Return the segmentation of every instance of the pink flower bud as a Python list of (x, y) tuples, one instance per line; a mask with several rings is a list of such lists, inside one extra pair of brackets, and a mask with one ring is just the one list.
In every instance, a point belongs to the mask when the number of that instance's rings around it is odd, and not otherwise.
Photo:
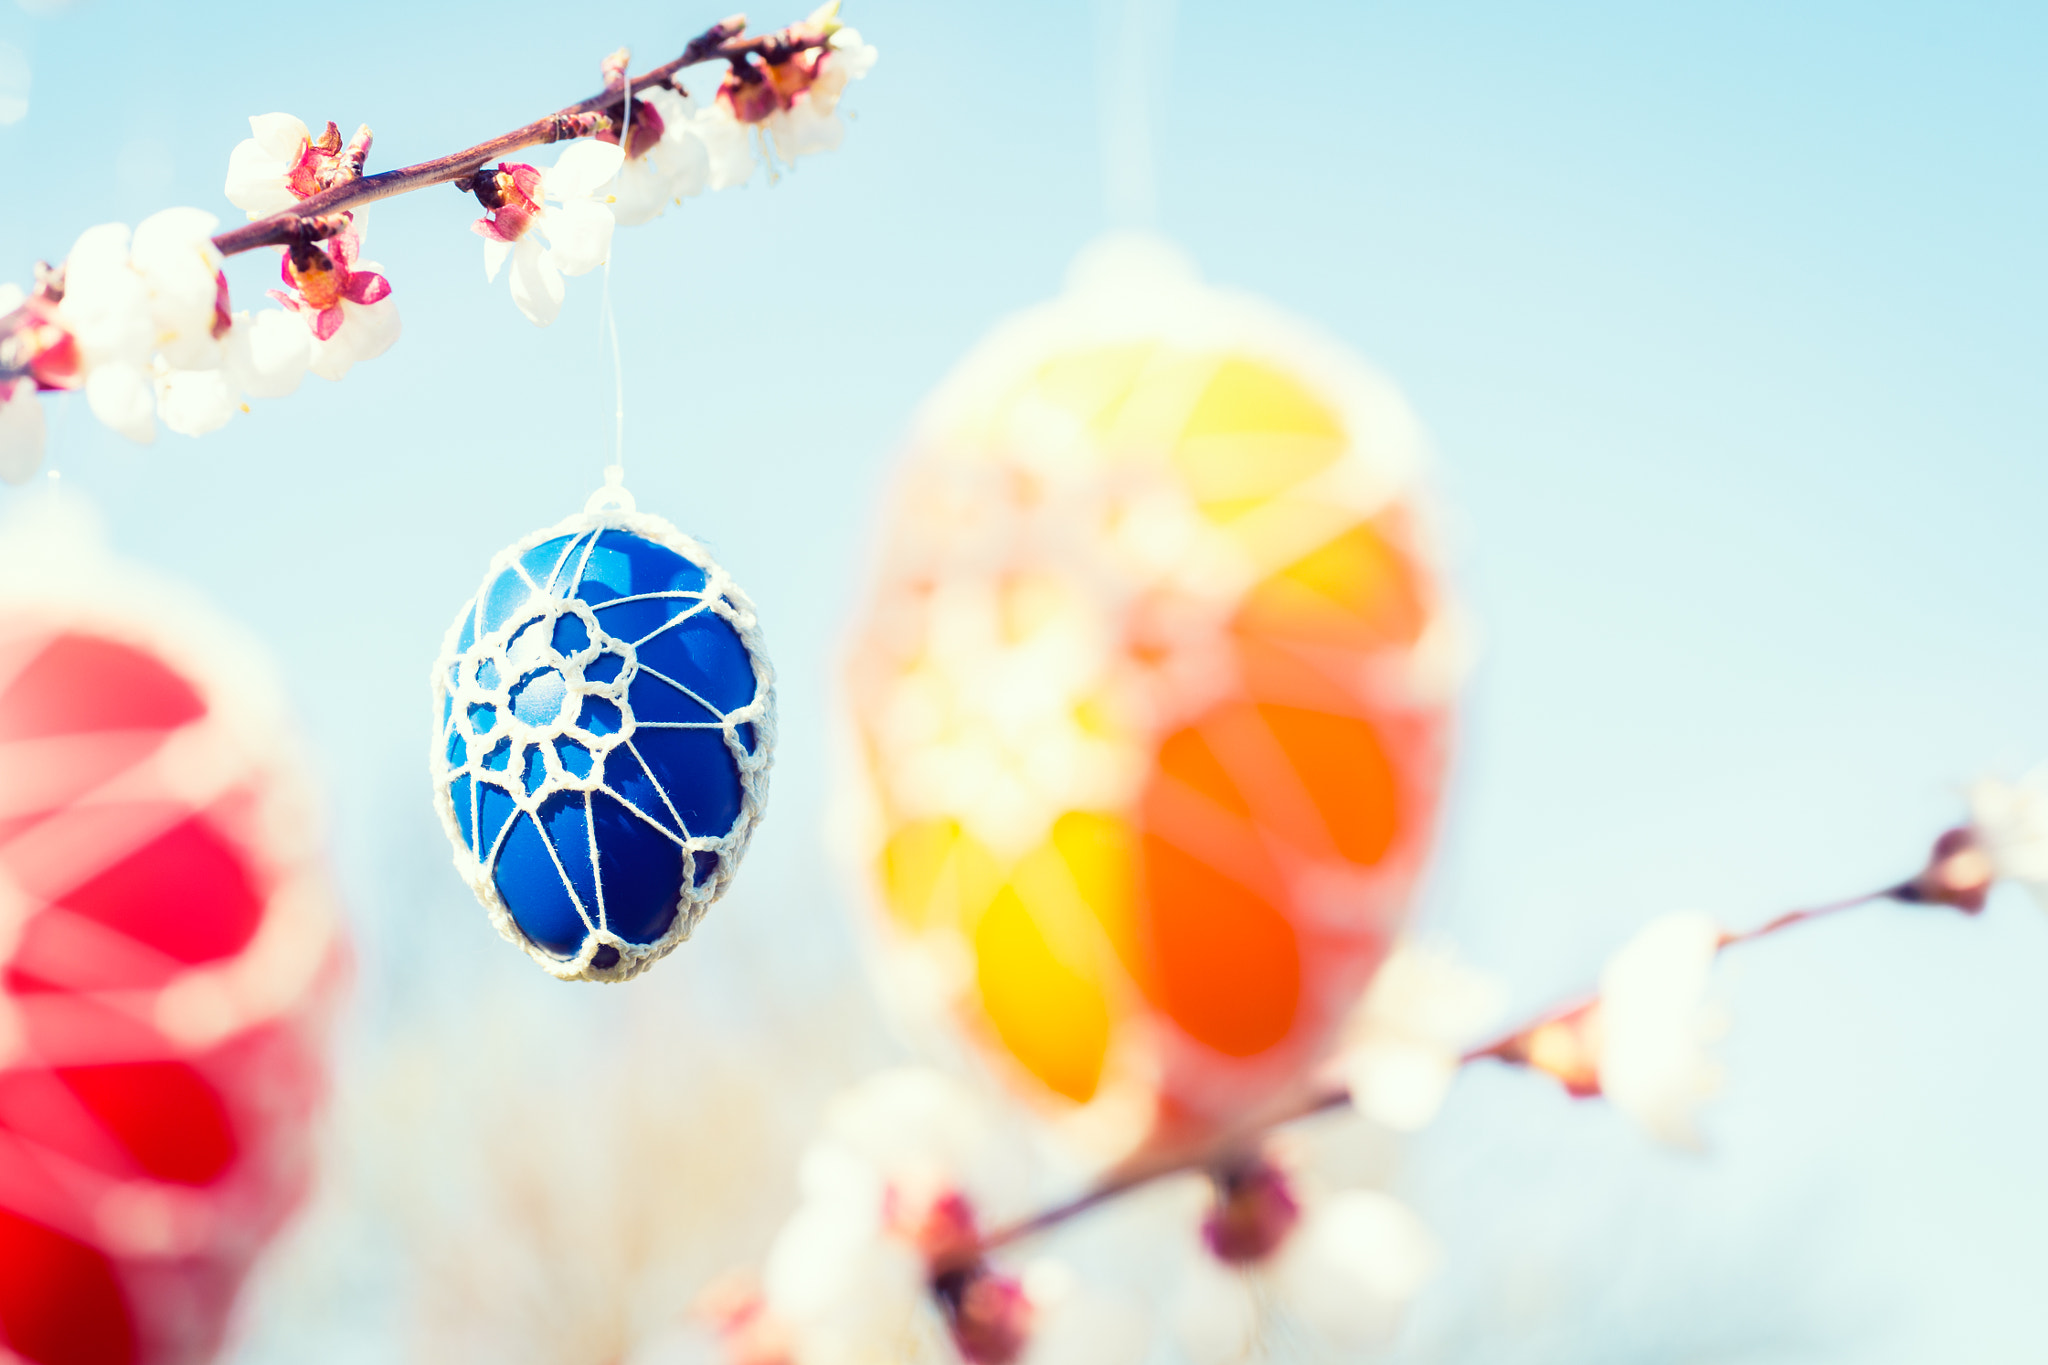
[(894, 1235), (916, 1248), (935, 1272), (973, 1260), (978, 1256), (979, 1233), (972, 1205), (958, 1190), (948, 1187), (921, 1188), (891, 1182), (884, 1195), (884, 1222)]
[(630, 49), (622, 47), (605, 58), (601, 64), (601, 71), (604, 87), (608, 90), (619, 90), (624, 88), (630, 63)]
[(1487, 1055), (1551, 1075), (1573, 1098), (1588, 1098), (1602, 1094), (1599, 1072), (1601, 1045), (1601, 1011), (1597, 1000), (1541, 1022), (1498, 1044)]
[(521, 163), (501, 163), (496, 171), (479, 170), (469, 182), (472, 191), (491, 216), (473, 222), (472, 230), (486, 239), (509, 243), (519, 240), (542, 210), (541, 173), (533, 165)]
[(1301, 1211), (1284, 1171), (1266, 1156), (1259, 1155), (1214, 1170), (1215, 1201), (1201, 1228), (1206, 1245), (1217, 1258), (1229, 1264), (1242, 1265), (1264, 1261), (1282, 1246), (1300, 1221)]
[(735, 64), (728, 73), (717, 92), (717, 99), (731, 110), (736, 120), (743, 124), (759, 124), (786, 107), (777, 86), (762, 74), (763, 67)]
[(1971, 915), (1982, 910), (1997, 874), (1993, 861), (1974, 831), (1967, 827), (1956, 827), (1942, 834), (1933, 846), (1927, 865), (1919, 874), (1892, 893), (1899, 900), (1952, 907)]
[[(636, 160), (644, 156), (660, 142), (666, 130), (666, 123), (658, 111), (648, 102), (637, 97), (632, 102), (630, 125), (624, 150), (628, 160)], [(598, 141), (620, 145), (619, 124), (626, 122), (623, 102), (607, 112), (614, 126), (596, 135)]]
[(57, 309), (62, 296), (61, 284), (54, 275), (20, 305), (11, 333), (0, 336), (0, 360), (10, 361), (10, 367), (28, 373), (38, 390), (77, 389), (84, 381), (83, 361), (74, 336), (57, 321)]
[(285, 182), (292, 194), (302, 200), (353, 177), (344, 169), (343, 143), (338, 126), (330, 120), (319, 138), (307, 140), (297, 161), (285, 170)]
[(972, 1266), (940, 1276), (933, 1285), (957, 1351), (971, 1365), (1011, 1365), (1021, 1357), (1028, 1342), (1034, 1311), (1018, 1280), (998, 1274), (981, 1261)]

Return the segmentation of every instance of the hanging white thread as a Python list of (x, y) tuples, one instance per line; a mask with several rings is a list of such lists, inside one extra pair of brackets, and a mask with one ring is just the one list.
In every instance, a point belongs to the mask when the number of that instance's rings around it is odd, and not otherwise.
[[(609, 248), (605, 257), (601, 307), (601, 323), (608, 337), (613, 370), (615, 406), (614, 419), (614, 449), (612, 462), (603, 470), (606, 487), (624, 488), (624, 410), (622, 357), (610, 287), (611, 273), (611, 253)], [(625, 97), (620, 146), (623, 153), (630, 147), (633, 97), (629, 73), (625, 78)], [(624, 160), (614, 178), (615, 193), (623, 174)]]
[(1175, 15), (1175, 0), (1098, 0), (1098, 92), (1105, 213), (1113, 229), (1153, 230), (1157, 225), (1157, 194), (1154, 128), (1164, 94)]

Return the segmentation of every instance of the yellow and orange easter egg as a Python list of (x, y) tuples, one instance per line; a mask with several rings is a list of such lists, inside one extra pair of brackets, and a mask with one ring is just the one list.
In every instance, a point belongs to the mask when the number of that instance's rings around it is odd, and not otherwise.
[(1297, 1099), (1403, 923), (1431, 842), (1447, 750), (1456, 648), (1419, 508), (1420, 439), (1391, 386), (1338, 347), (1254, 299), (1206, 287), (1164, 246), (1121, 238), (1090, 248), (1064, 297), (1009, 321), (972, 353), (927, 404), (885, 523), (881, 569), (854, 640), (847, 690), (857, 741), (856, 830), (875, 893), (878, 954), (886, 993), (914, 1016), (933, 1005), (1017, 1086), (1104, 1149), (1214, 1141)]

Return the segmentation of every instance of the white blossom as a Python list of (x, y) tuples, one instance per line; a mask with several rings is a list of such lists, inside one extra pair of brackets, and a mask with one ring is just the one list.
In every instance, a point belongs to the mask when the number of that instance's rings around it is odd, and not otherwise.
[[(42, 462), (46, 437), (45, 420), (33, 380), (25, 377), (9, 381), (0, 381), (0, 480), (10, 484), (22, 484), (33, 475)], [(25, 296), (22, 290), (11, 284), (0, 284), (0, 316), (6, 316), (24, 304)]]
[(1968, 795), (1971, 814), (1970, 825), (1999, 879), (2015, 881), (2025, 887), (2043, 907), (2048, 907), (2048, 769), (2037, 769), (2014, 783), (1988, 778), (1973, 783)]
[(1274, 1266), (1274, 1278), (1293, 1311), (1316, 1333), (1345, 1352), (1387, 1342), (1399, 1328), (1407, 1304), (1435, 1272), (1440, 1259), (1436, 1243), (1419, 1218), (1397, 1199), (1379, 1190), (1352, 1187), (1310, 1204), (1300, 1227)]
[(153, 441), (155, 356), (171, 369), (196, 370), (218, 367), (224, 357), (221, 341), (214, 334), (220, 290), (220, 256), (209, 239), (219, 220), (197, 209), (175, 208), (148, 217), (131, 233), (125, 225), (108, 223), (83, 232), (65, 261), (65, 295), (57, 311), (58, 321), (75, 336), (86, 372), (84, 387), (89, 407), (102, 422), (141, 444)]
[(154, 384), (158, 416), (169, 429), (182, 435), (197, 436), (225, 426), (237, 410), (245, 410), (244, 397), (269, 398), (286, 396), (297, 388), (318, 345), (302, 322), (282, 310), (267, 309), (252, 316), (246, 313), (237, 316), (225, 340), (224, 363), (215, 369), (175, 370), (159, 361)]
[(294, 172), (303, 173), (309, 160), (320, 159), (312, 144), (311, 132), (303, 121), (285, 113), (272, 113), (249, 118), (252, 136), (239, 143), (231, 153), (225, 187), (226, 197), (254, 220), (294, 207), (304, 196), (293, 189)]
[(806, 1153), (799, 1168), (800, 1206), (771, 1246), (761, 1281), (765, 1307), (791, 1333), (799, 1365), (854, 1365), (887, 1357), (904, 1343), (934, 1330), (928, 1305), (926, 1252), (915, 1242), (931, 1210), (943, 1211), (948, 1197), (964, 1199), (963, 1209), (982, 1214), (1007, 1188), (1008, 1144), (993, 1118), (960, 1083), (930, 1070), (903, 1068), (876, 1075), (835, 1102), (828, 1114), (824, 1134)]
[(692, 120), (692, 131), (706, 148), (709, 161), (708, 189), (717, 190), (739, 187), (750, 179), (760, 159), (748, 129), (738, 121), (729, 107), (723, 101), (714, 101), (696, 112)]
[[(563, 276), (587, 273), (606, 261), (615, 222), (610, 206), (600, 194), (622, 165), (623, 151), (614, 144), (580, 140), (564, 150), (553, 167), (540, 170), (536, 191), (521, 190), (523, 219), (516, 232), (505, 233), (481, 219), (487, 279), (493, 280), (510, 259), (510, 287), (515, 304), (535, 325), (546, 326), (558, 315), (564, 295)], [(544, 248), (535, 231), (548, 239)]]
[(1175, 1339), (1195, 1365), (1221, 1365), (1253, 1358), (1267, 1317), (1285, 1317), (1294, 1333), (1343, 1358), (1388, 1343), (1400, 1328), (1408, 1303), (1436, 1272), (1442, 1256), (1433, 1237), (1412, 1210), (1384, 1191), (1359, 1187), (1324, 1193), (1303, 1192), (1301, 1220), (1281, 1248), (1265, 1261), (1239, 1267), (1225, 1265), (1208, 1252), (1184, 1220), (1171, 1244), (1185, 1248), (1179, 1287), (1166, 1306)]
[[(46, 436), (44, 415), (32, 380), (20, 379), (0, 384), (0, 481), (20, 485), (33, 475), (42, 462)], [(0, 313), (7, 311), (4, 300), (0, 300)]]
[(702, 193), (710, 184), (712, 164), (710, 149), (695, 121), (697, 110), (696, 101), (672, 89), (656, 86), (640, 97), (662, 120), (661, 140), (639, 157), (626, 160), (619, 171), (613, 211), (619, 225), (639, 225), (661, 215), (670, 204)]
[(1453, 954), (1404, 940), (1397, 944), (1379, 969), (1352, 1019), (1339, 1065), (1355, 1108), (1380, 1124), (1399, 1132), (1417, 1132), (1435, 1117), (1461, 1065), (1462, 1054), (1499, 1015), (1504, 993), (1496, 981), (1461, 965)]
[[(237, 389), (248, 397), (262, 399), (281, 398), (295, 392), (308, 368), (316, 344), (303, 322), (282, 310), (266, 309), (258, 312), (237, 314), (227, 340), (224, 369)], [(365, 330), (376, 331), (381, 305), (343, 305), (355, 311), (356, 320), (371, 319)], [(395, 309), (389, 311), (391, 336), (397, 332)], [(391, 344), (386, 339), (378, 351)]]
[(775, 112), (764, 124), (773, 141), (777, 155), (787, 163), (797, 157), (836, 149), (844, 139), (844, 123), (836, 109), (848, 81), (865, 77), (875, 64), (879, 51), (851, 27), (839, 27), (831, 36), (828, 47), (819, 60), (816, 78), (790, 108)]
[(1698, 1147), (1697, 1110), (1721, 1085), (1721, 1068), (1708, 1052), (1708, 1044), (1723, 1031), (1721, 1016), (1708, 1002), (1713, 968), (1723, 936), (1719, 926), (1707, 916), (1682, 912), (1654, 919), (1610, 959), (1602, 973), (1597, 1011), (1599, 1085), (1611, 1102), (1660, 1141), (1683, 1147)]

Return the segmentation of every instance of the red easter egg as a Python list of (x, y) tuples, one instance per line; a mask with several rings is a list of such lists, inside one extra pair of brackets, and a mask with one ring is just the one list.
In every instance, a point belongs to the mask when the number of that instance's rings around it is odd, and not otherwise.
[(295, 768), (261, 658), (196, 602), (89, 549), (89, 526), (49, 514), (0, 538), (0, 1357), (47, 1365), (182, 1365), (212, 1358), (221, 1346), (237, 1291), (252, 1263), (308, 1188), (311, 1125), (324, 1086), (324, 1025), (343, 976), (343, 953)]

